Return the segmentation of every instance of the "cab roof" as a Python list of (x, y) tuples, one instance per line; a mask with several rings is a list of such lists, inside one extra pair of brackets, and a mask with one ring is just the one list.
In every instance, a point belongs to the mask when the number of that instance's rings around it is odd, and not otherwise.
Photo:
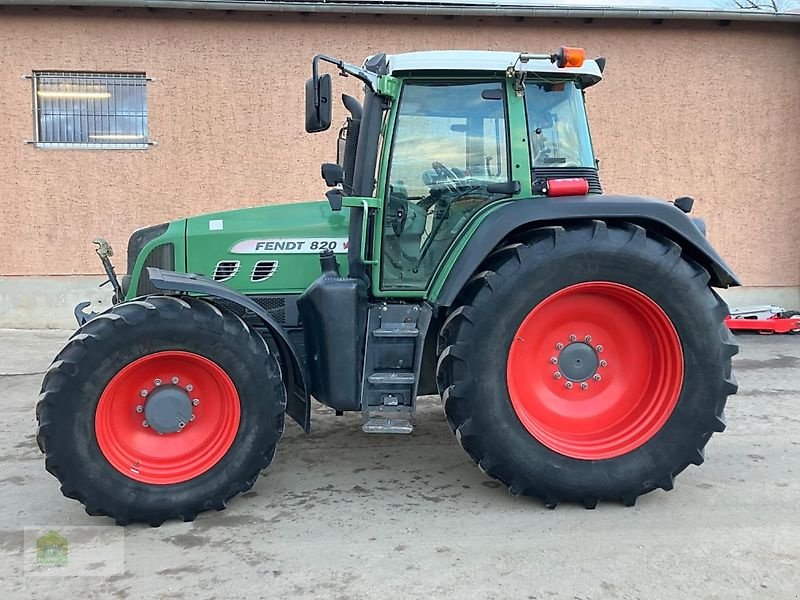
[[(452, 50), (450, 51), (421, 51), (391, 55), (387, 55), (387, 65), (389, 73), (393, 75), (406, 74), (412, 72), (505, 72), (508, 67), (514, 65), (520, 55), (520, 52)], [(595, 60), (586, 59), (581, 67), (572, 67), (560, 68), (548, 60), (538, 60), (530, 59), (525, 70), (529, 73), (569, 75), (576, 75), (584, 88), (593, 85), (602, 80), (602, 74)]]

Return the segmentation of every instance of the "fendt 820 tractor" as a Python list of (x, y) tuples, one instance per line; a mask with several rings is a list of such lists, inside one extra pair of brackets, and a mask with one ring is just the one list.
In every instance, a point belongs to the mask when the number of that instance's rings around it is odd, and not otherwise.
[(182, 219), (135, 231), (127, 244), (128, 274), (117, 280), (107, 243), (98, 239), (98, 252), (115, 291), (112, 307), (98, 315), (76, 307), (80, 326), (46, 372), (37, 409), (39, 445), (65, 496), (81, 501), (90, 515), (107, 515), (120, 524), (143, 522), (156, 526), (173, 517), (188, 521), (204, 510), (223, 509), (230, 498), (249, 489), (273, 459), (287, 414), (309, 433), (312, 398), (337, 412), (360, 411), (366, 433), (412, 433), (418, 395), (440, 394), (450, 427), (469, 456), (487, 475), (504, 483), (512, 494), (538, 497), (549, 507), (575, 501), (591, 509), (602, 499), (633, 505), (640, 494), (673, 487), (673, 478), (691, 464), (700, 465), (711, 434), (723, 431), (725, 399), (737, 390), (730, 363), (738, 347), (724, 323), (728, 308), (712, 288), (740, 285), (735, 275), (706, 239), (704, 222), (690, 216), (692, 198), (669, 201), (602, 193), (584, 105), (584, 91), (601, 80), (605, 59), (586, 60), (582, 49), (564, 47), (552, 54), (464, 51), (372, 55), (361, 67), (317, 54), (306, 89), (305, 129), (311, 133), (330, 129), (333, 103), (331, 75), (319, 73), (323, 63), (363, 83), (363, 101), (343, 94), (345, 116), (338, 140), (337, 162), (321, 165), (328, 200), (255, 207)]

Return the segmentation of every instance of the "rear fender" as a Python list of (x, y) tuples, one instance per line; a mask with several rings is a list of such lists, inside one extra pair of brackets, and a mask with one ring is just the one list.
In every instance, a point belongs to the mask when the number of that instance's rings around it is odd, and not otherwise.
[(443, 283), (434, 283), (431, 289), (440, 289), (431, 300), (438, 306), (451, 306), (462, 288), (492, 250), (515, 233), (528, 229), (578, 220), (626, 221), (638, 224), (678, 243), (686, 253), (708, 270), (713, 287), (741, 286), (739, 279), (711, 245), (701, 230), (702, 222), (696, 224), (688, 215), (674, 205), (664, 201), (650, 198), (612, 195), (593, 195), (511, 201), (501, 206), (485, 217), (475, 230), (463, 250), (444, 277)]
[(279, 353), (282, 364), (282, 375), (287, 394), (287, 402), (286, 413), (291, 417), (308, 433), (310, 429), (310, 412), (311, 404), (307, 386), (304, 366), (294, 345), (281, 325), (264, 309), (250, 298), (219, 283), (197, 274), (188, 274), (148, 267), (148, 274), (153, 286), (160, 290), (167, 291), (194, 293), (229, 300), (247, 309), (261, 318), (271, 334)]

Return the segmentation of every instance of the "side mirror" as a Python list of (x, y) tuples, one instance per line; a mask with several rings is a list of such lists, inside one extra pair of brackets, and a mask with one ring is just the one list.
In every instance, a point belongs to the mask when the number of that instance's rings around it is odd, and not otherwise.
[(316, 78), (310, 78), (306, 83), (306, 119), (305, 128), (308, 133), (314, 133), (324, 131), (330, 127), (332, 120), (332, 105), (331, 101), (332, 89), (332, 83), (330, 74), (326, 74)]

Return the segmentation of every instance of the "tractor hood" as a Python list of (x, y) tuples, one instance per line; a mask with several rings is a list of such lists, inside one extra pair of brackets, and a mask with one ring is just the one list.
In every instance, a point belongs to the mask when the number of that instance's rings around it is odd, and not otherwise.
[[(327, 248), (339, 255), (347, 254), (348, 245), (348, 229), (347, 212), (332, 212), (327, 201), (313, 201), (239, 209), (193, 217), (186, 220), (186, 271), (206, 275), (246, 294), (269, 293), (300, 293), (320, 274), (319, 253)], [(340, 263), (346, 264), (346, 259), (340, 259)]]

